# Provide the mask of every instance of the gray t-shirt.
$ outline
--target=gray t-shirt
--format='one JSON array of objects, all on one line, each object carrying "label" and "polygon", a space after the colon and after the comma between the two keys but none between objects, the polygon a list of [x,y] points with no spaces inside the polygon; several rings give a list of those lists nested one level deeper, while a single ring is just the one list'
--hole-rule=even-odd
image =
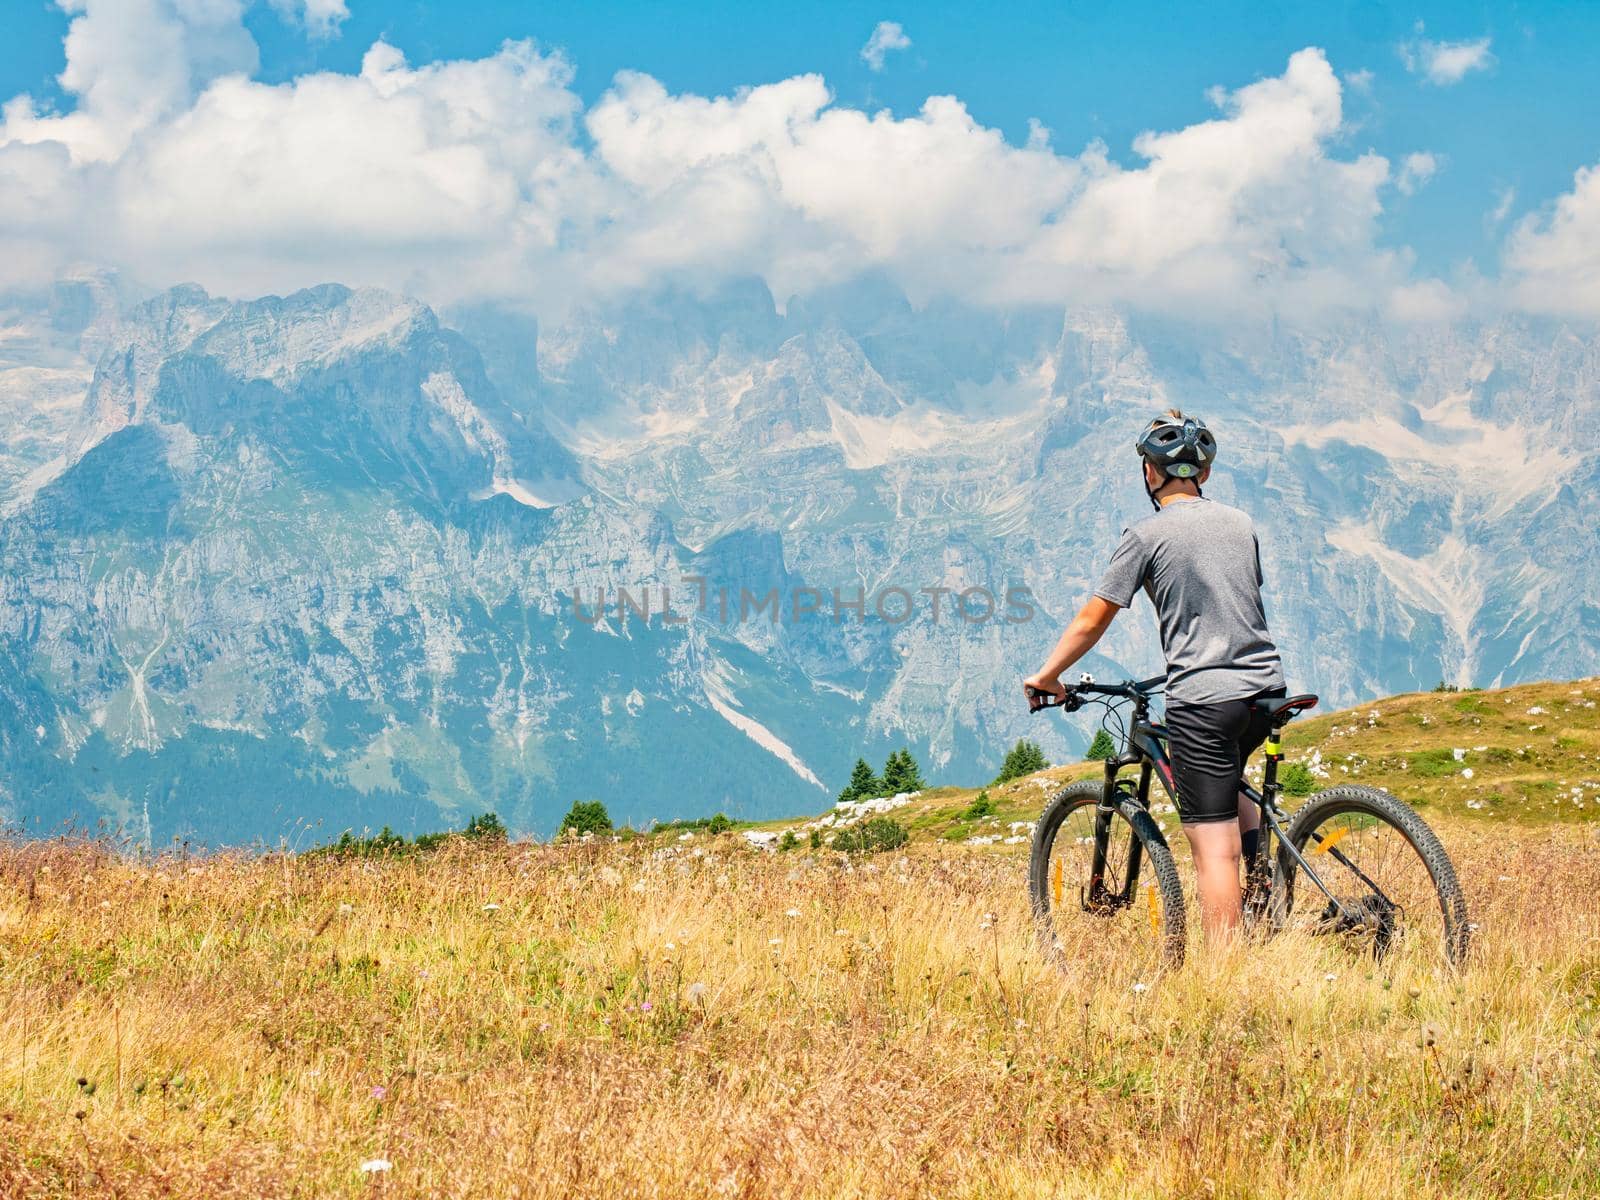
[{"label": "gray t-shirt", "polygon": [[1285,683],[1279,653],[1267,629],[1261,592],[1262,577],[1258,544],[1250,516],[1232,507],[1202,498],[1172,501],[1161,510],[1127,528],[1094,595],[1125,609],[1131,605],[1135,593],[1143,586],[1156,607],[1168,670],[1167,700],[1184,704],[1208,704],[1252,696]]}]

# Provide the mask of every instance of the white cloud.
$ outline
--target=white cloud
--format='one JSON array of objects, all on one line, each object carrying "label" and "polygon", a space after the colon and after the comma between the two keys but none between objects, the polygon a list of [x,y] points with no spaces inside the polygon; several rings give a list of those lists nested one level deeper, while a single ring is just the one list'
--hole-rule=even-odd
[{"label": "white cloud", "polygon": [[1418,37],[1401,44],[1399,54],[1408,71],[1422,76],[1427,82],[1436,86],[1448,86],[1458,83],[1469,73],[1490,68],[1496,61],[1490,50],[1491,41],[1489,37],[1453,42],[1437,42],[1421,37],[1422,25],[1417,26]]},{"label": "white cloud", "polygon": [[181,111],[208,81],[231,72],[251,73],[257,65],[257,48],[241,21],[245,0],[57,0],[59,8],[73,15],[65,41],[66,65],[57,82],[78,101],[75,111],[61,116],[38,112],[30,96],[16,96],[4,105],[0,143],[59,141],[77,161],[104,161],[121,155],[136,134]]},{"label": "white cloud", "polygon": [[1486,215],[1486,228],[1492,229],[1502,224],[1509,215],[1515,203],[1517,193],[1515,186],[1507,185],[1496,191],[1495,207]]},{"label": "white cloud", "polygon": [[908,48],[912,43],[899,23],[885,20],[878,23],[859,55],[872,71],[877,72],[884,70],[886,57],[890,52]]},{"label": "white cloud", "polygon": [[1404,195],[1412,195],[1434,177],[1440,166],[1438,158],[1430,152],[1413,152],[1405,156],[1396,179],[1396,187]]},{"label": "white cloud", "polygon": [[[224,295],[282,291],[326,281],[393,286],[437,302],[504,295],[544,308],[668,282],[697,286],[758,275],[779,298],[874,271],[890,276],[919,301],[941,295],[994,303],[1116,301],[1219,318],[1242,309],[1307,314],[1345,306],[1367,309],[1412,281],[1406,257],[1376,245],[1389,162],[1377,155],[1335,156],[1347,129],[1340,83],[1321,50],[1297,52],[1281,75],[1217,94],[1213,119],[1135,139],[1136,164],[1119,166],[1098,143],[1075,155],[1056,152],[1038,124],[1021,147],[977,122],[956,97],[934,97],[906,118],[837,105],[822,78],[807,74],[715,98],[672,93],[647,75],[625,73],[585,112],[565,58],[517,41],[482,59],[411,66],[385,41],[370,47],[357,74],[318,72],[269,86],[248,76],[256,55],[234,0],[89,0],[66,47],[78,110],[59,117],[14,100],[0,126],[0,282],[86,260],[120,267],[152,286],[192,279]],[[1401,176],[1423,179],[1419,158]]]},{"label": "white cloud", "polygon": [[1387,314],[1397,321],[1407,323],[1428,323],[1445,322],[1461,318],[1468,309],[1467,299],[1440,280],[1428,279],[1395,287],[1388,295]]},{"label": "white cloud", "polygon": [[1561,196],[1547,213],[1530,215],[1517,224],[1508,242],[1505,255],[1513,302],[1527,310],[1600,319],[1600,166],[1582,168],[1575,173],[1573,189]]},{"label": "white cloud", "polygon": [[299,22],[312,37],[323,39],[337,36],[339,25],[350,16],[344,0],[270,0],[271,5],[284,19]]}]

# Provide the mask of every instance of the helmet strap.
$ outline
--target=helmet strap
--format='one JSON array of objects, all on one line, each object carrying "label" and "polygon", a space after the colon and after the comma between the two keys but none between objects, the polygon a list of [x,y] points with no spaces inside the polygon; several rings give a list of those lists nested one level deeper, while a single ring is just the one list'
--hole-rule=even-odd
[{"label": "helmet strap", "polygon": [[[1158,513],[1162,511],[1163,506],[1158,498],[1158,492],[1175,478],[1162,472],[1162,482],[1153,489],[1148,482],[1148,478],[1144,476],[1143,464],[1141,470],[1147,496],[1150,500],[1154,509]],[[1203,490],[1197,479],[1195,485],[1197,496],[1203,497]]]}]

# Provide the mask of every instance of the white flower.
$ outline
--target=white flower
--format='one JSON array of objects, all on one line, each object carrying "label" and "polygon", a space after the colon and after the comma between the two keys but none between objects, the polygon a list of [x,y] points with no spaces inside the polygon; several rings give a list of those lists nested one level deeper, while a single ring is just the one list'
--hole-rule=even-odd
[{"label": "white flower", "polygon": [[786,909],[785,916],[791,918],[796,918],[801,916],[801,910],[794,908]]},{"label": "white flower", "polygon": [[1136,994],[1142,994],[1148,990],[1148,986],[1142,982],[1135,982],[1131,988],[1132,992]]},{"label": "white flower", "polygon": [[1336,981],[1338,977],[1337,973],[1331,972],[1327,972],[1324,977],[1325,982],[1332,982]]},{"label": "white flower", "polygon": [[388,1159],[376,1158],[361,1163],[360,1170],[364,1173],[370,1174],[389,1171],[393,1165]]},{"label": "white flower", "polygon": [[688,985],[685,993],[687,1000],[691,1002],[698,1002],[702,1000],[706,993],[707,989],[706,985],[702,982],[697,981]]},{"label": "white flower", "polygon": [[500,905],[494,902],[489,902],[483,905],[483,911],[486,913],[493,913],[499,911]]},{"label": "white flower", "polygon": [[768,945],[774,947],[780,947],[782,944],[782,938],[774,937],[774,938],[769,939]]},{"label": "white flower", "polygon": [[341,903],[338,908],[339,913],[345,915],[353,913],[354,909],[350,903]]}]

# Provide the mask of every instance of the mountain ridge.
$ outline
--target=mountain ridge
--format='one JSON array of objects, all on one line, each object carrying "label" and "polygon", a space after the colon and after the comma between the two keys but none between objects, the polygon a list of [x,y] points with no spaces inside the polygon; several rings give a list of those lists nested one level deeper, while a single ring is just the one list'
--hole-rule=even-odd
[{"label": "mountain ridge", "polygon": [[[3,451],[0,614],[17,713],[0,724],[9,770],[0,803],[43,797],[38,812],[123,812],[157,792],[155,824],[256,836],[273,823],[400,804],[424,823],[496,805],[520,828],[547,829],[579,792],[625,793],[628,816],[686,816],[666,763],[698,761],[729,812],[750,817],[827,793],[857,755],[910,744],[935,773],[969,772],[1031,726],[1010,695],[1096,576],[1123,522],[1141,511],[1128,432],[1151,408],[1179,401],[1203,412],[1223,437],[1223,464],[1209,492],[1252,511],[1262,532],[1271,619],[1296,682],[1342,700],[1447,680],[1472,683],[1600,669],[1600,613],[1578,580],[1593,539],[1595,462],[1568,449],[1600,426],[1600,371],[1592,342],[1511,322],[1453,368],[1470,332],[1442,329],[1399,349],[1370,330],[1273,336],[1262,354],[1109,310],[991,313],[826,293],[777,308],[758,286],[654,299],[552,325],[486,306],[439,316],[409,297],[333,285],[238,303],[179,287],[111,317],[92,287],[51,344],[96,366],[73,426]],[[1034,621],[832,619],[726,621],[696,610],[698,574],[712,587],[863,592],[1029,588]],[[218,760],[253,760],[271,746],[272,815],[188,812]],[[668,588],[684,624],[576,620],[573,598],[614,588]],[[1152,625],[1139,612],[1119,622],[1087,669],[1143,675],[1160,662]],[[42,328],[41,308],[12,300],[0,329]],[[1063,730],[1046,737],[1058,757],[1078,741]]]}]

